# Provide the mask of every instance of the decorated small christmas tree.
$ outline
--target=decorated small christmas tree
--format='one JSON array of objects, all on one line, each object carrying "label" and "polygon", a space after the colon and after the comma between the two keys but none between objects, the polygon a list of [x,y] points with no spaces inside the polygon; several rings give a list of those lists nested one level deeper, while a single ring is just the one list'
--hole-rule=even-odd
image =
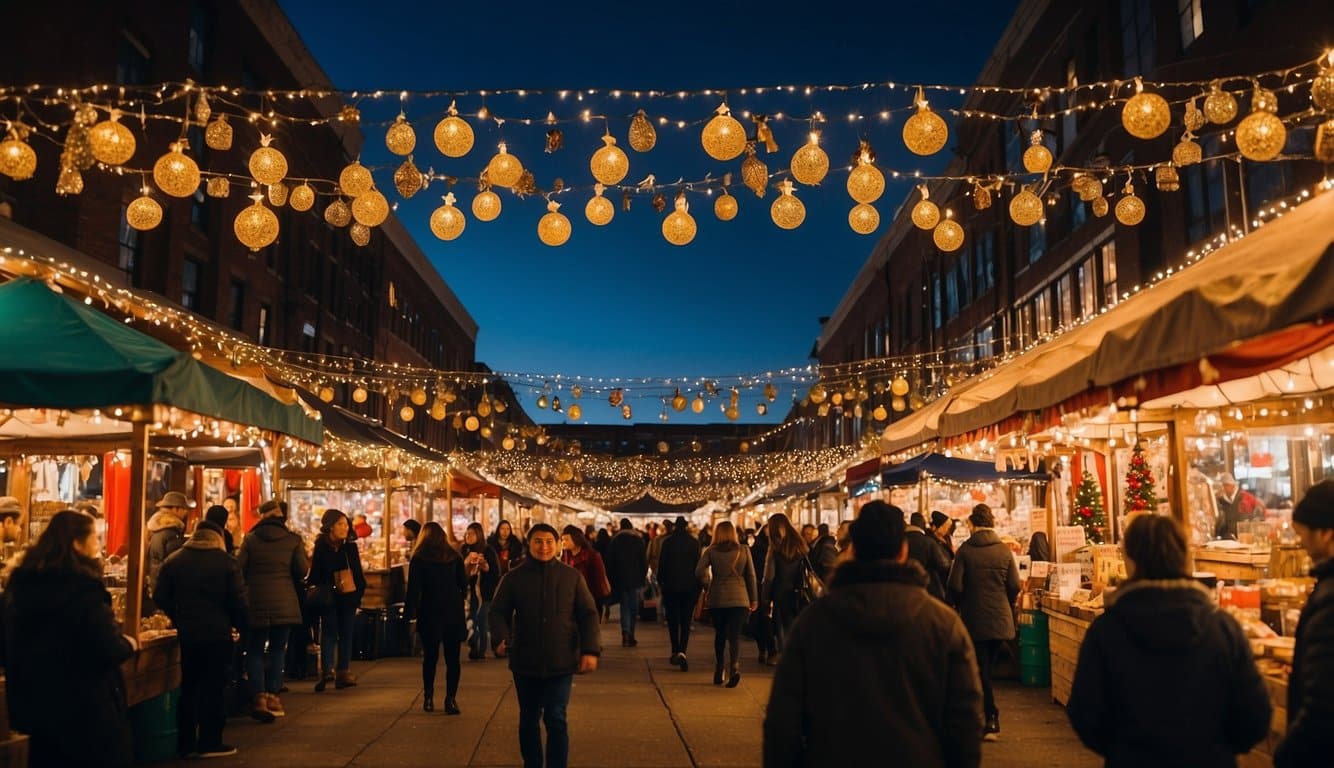
[{"label": "decorated small christmas tree", "polygon": [[1094,543],[1102,543],[1104,530],[1106,523],[1101,490],[1097,482],[1091,473],[1084,471],[1082,481],[1076,492],[1074,503],[1074,522],[1085,529],[1088,540]]},{"label": "decorated small christmas tree", "polygon": [[1155,511],[1158,503],[1155,491],[1154,478],[1145,458],[1141,446],[1136,444],[1131,457],[1129,469],[1126,475],[1126,510],[1130,513]]}]

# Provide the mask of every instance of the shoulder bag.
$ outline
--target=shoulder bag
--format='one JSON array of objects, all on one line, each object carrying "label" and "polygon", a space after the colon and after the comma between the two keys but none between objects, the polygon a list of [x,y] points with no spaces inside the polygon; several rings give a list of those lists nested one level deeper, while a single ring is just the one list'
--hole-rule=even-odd
[{"label": "shoulder bag", "polygon": [[350,557],[345,546],[343,550],[345,557],[346,568],[335,571],[335,589],[340,594],[349,594],[357,591],[355,580],[350,563]]},{"label": "shoulder bag", "polygon": [[799,563],[802,573],[799,577],[796,587],[796,600],[798,611],[802,610],[824,594],[825,588],[823,582],[815,571],[807,557],[803,555]]}]

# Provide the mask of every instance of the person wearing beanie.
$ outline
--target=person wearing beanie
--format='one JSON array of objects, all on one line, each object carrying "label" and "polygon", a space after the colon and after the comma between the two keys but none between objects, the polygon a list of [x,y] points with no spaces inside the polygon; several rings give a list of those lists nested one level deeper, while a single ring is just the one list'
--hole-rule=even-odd
[{"label": "person wearing beanie", "polygon": [[620,620],[623,646],[634,646],[638,644],[635,634],[647,579],[648,565],[647,544],[644,538],[633,526],[628,517],[620,520],[620,529],[611,540],[605,562],[608,577],[620,606]]},{"label": "person wearing beanie", "polygon": [[1327,479],[1309,489],[1293,511],[1293,524],[1305,549],[1315,564],[1311,572],[1317,581],[1302,612],[1298,626],[1287,700],[1287,733],[1274,754],[1274,768],[1302,768],[1327,765],[1334,754],[1334,729],[1329,728],[1334,719],[1334,479]]},{"label": "person wearing beanie", "polygon": [[203,519],[200,524],[209,526],[223,537],[226,552],[231,555],[235,555],[235,547],[232,535],[227,529],[229,513],[228,509],[221,505],[212,505],[206,511]]},{"label": "person wearing beanie", "polygon": [[877,742],[891,746],[895,764],[973,768],[981,763],[982,693],[972,646],[962,621],[951,609],[926,593],[926,572],[908,557],[903,513],[878,499],[866,504],[850,528],[852,558],[835,569],[828,593],[803,611],[794,623],[774,678],[763,726],[763,765],[767,768],[813,765],[856,765],[866,763],[866,741],[851,734],[874,734]]},{"label": "person wearing beanie", "polygon": [[260,519],[242,539],[239,549],[238,562],[249,591],[250,611],[250,630],[247,634],[246,669],[251,701],[251,717],[266,724],[286,715],[279,695],[283,686],[287,647],[292,627],[302,625],[302,611],[297,588],[308,572],[308,560],[301,536],[287,528],[284,511],[278,501],[270,499],[257,509]]},{"label": "person wearing beanie", "polygon": [[928,593],[942,601],[946,600],[944,584],[948,578],[951,562],[945,550],[931,533],[927,533],[925,516],[920,513],[913,513],[906,534],[908,545],[909,558],[920,564],[928,575]]},{"label": "person wearing beanie", "polygon": [[323,692],[332,681],[337,689],[355,687],[356,681],[350,672],[350,666],[355,615],[366,588],[358,547],[352,535],[351,520],[339,509],[329,509],[322,515],[320,533],[315,540],[307,583],[308,593],[315,596],[314,610],[320,613],[323,623],[321,642],[321,676],[315,687],[317,693]]}]

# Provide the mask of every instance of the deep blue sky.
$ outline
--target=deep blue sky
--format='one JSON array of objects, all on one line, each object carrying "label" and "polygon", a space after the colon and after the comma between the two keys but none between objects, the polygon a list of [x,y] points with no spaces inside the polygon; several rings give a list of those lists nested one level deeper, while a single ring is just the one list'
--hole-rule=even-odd
[{"label": "deep blue sky", "polygon": [[[502,193],[504,211],[494,223],[479,223],[468,210],[474,187],[455,189],[469,221],[462,237],[447,244],[432,237],[426,222],[444,190],[436,186],[400,205],[399,215],[478,323],[477,357],[495,369],[591,376],[719,376],[803,365],[819,331],[818,317],[832,313],[876,241],[849,230],[845,174],[833,172],[819,189],[798,189],[808,217],[795,232],[780,231],[769,218],[773,189],[762,202],[740,184],[740,161],[715,163],[700,150],[699,128],[658,127],[658,146],[647,155],[628,151],[628,121],[616,120],[610,128],[631,159],[630,183],[652,172],[661,181],[734,171],[741,214],[731,222],[716,221],[709,197],[690,196],[699,231],[694,243],[680,249],[665,242],[648,196],[638,196],[628,214],[619,209],[611,225],[596,229],[582,215],[588,191],[561,197],[575,230],[565,247],[548,248],[535,235],[545,201]],[[348,89],[684,89],[884,81],[968,84],[975,81],[1017,2],[989,0],[948,4],[867,3],[858,7],[743,3],[424,3],[402,6],[306,0],[280,0],[295,26],[337,87]],[[948,159],[945,152],[927,161],[908,154],[899,138],[904,115],[852,125],[845,118],[850,109],[872,114],[910,104],[907,94],[880,90],[850,94],[731,96],[732,111],[805,114],[820,110],[830,116],[822,142],[834,167],[847,164],[861,137],[873,142],[883,168],[940,170]],[[565,149],[544,156],[545,126],[504,125],[504,138],[545,187],[557,176],[570,185],[591,185],[588,158],[600,144],[603,124],[564,124]],[[703,119],[718,105],[718,97],[635,101],[598,96],[579,103],[552,95],[486,101],[495,114],[574,115],[582,108],[613,115],[630,115],[640,106],[672,118]],[[430,132],[448,102],[409,100],[406,114],[417,125],[419,167],[472,177],[485,165],[501,136],[494,124],[477,128],[477,145],[463,160],[447,160],[434,149]],[[784,168],[809,129],[805,123],[775,123],[780,150],[764,158],[772,171]],[[911,186],[899,180],[878,203],[884,229]],[[398,162],[385,150],[381,129],[369,129],[364,163]],[[363,121],[388,120],[398,113],[398,99],[362,104]],[[786,410],[787,390],[765,420],[743,406],[743,420],[777,421]],[[610,408],[587,408],[588,421],[620,420]],[[657,413],[658,403],[636,403],[636,421]],[[459,100],[461,112],[475,112],[482,102],[476,97]],[[530,397],[525,406],[542,422],[553,414],[533,408]],[[379,175],[380,188],[392,190],[388,172]]]}]

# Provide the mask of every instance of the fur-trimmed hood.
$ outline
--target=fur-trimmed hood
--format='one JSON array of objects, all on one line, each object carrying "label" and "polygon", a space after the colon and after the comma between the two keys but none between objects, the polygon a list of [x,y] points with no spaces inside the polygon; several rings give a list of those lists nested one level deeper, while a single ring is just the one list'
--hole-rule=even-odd
[{"label": "fur-trimmed hood", "polygon": [[183,533],[185,528],[185,522],[175,514],[164,509],[156,512],[150,517],[146,524],[146,530],[151,534],[160,530],[174,528]]},{"label": "fur-trimmed hood", "polygon": [[1176,651],[1197,646],[1208,632],[1217,612],[1212,596],[1200,583],[1189,579],[1170,579],[1166,580],[1133,580],[1119,587],[1107,600],[1107,615],[1124,628],[1129,639],[1141,648]]}]

